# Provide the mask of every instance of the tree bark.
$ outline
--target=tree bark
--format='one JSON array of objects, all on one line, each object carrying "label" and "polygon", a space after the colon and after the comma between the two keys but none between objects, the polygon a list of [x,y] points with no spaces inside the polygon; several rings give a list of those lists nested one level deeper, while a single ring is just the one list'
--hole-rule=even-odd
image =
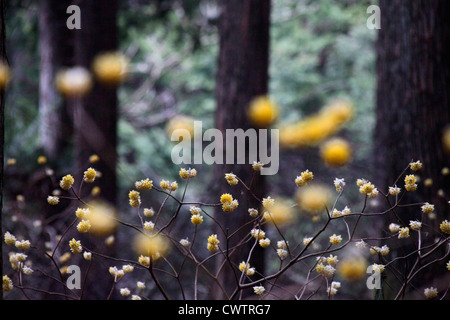
[{"label": "tree bark", "polygon": [[72,65],[73,53],[73,35],[75,34],[66,27],[66,21],[67,17],[66,10],[72,1],[64,0],[57,1],[43,0],[40,3],[39,14],[39,44],[40,64],[39,99],[39,134],[40,144],[44,152],[49,159],[54,162],[60,157],[65,147],[67,147],[72,133],[72,127],[69,114],[68,105],[60,96],[56,90],[54,82],[56,73],[60,67]]},{"label": "tree bark", "polygon": [[[441,169],[449,165],[448,157],[444,152],[442,146],[442,131],[450,122],[450,37],[450,25],[448,18],[450,14],[450,2],[445,0],[418,0],[414,1],[394,0],[380,0],[382,23],[377,46],[377,123],[375,133],[375,158],[378,170],[378,186],[386,190],[411,160],[420,160],[424,165],[422,171],[417,172],[422,182],[428,178],[432,179],[433,185],[427,188],[420,182],[416,192],[408,193],[404,203],[427,202],[435,204],[438,218],[434,221],[428,220],[426,216],[422,217],[418,206],[399,209],[398,214],[406,225],[412,220],[418,219],[438,229],[440,221],[448,217],[449,211],[448,200],[440,196],[438,190],[443,190],[447,198],[450,191],[450,180],[441,174]],[[433,241],[434,236],[429,234],[425,241]],[[403,176],[399,182],[399,187],[404,187]],[[446,268],[439,266],[438,270]]]},{"label": "tree bark", "polygon": [[[88,159],[93,154],[99,155],[100,161],[95,164],[95,169],[101,172],[102,176],[98,180],[98,184],[101,188],[102,197],[111,204],[116,204],[116,188],[117,136],[118,104],[116,87],[102,85],[96,82],[92,90],[88,95],[77,102],[74,108],[74,118],[76,161],[77,172],[82,173],[89,165]],[[81,29],[76,31],[75,60],[76,64],[90,69],[94,57],[101,52],[118,50],[118,32],[116,23],[117,9],[117,1],[103,0],[90,1],[86,0],[81,0],[77,2],[81,10]],[[89,187],[85,186],[84,191],[89,192]]]},{"label": "tree bark", "polygon": [[[267,94],[268,89],[270,0],[229,0],[220,2],[221,8],[221,15],[219,28],[220,46],[216,79],[216,127],[225,135],[226,129],[236,129],[241,128],[245,131],[251,127],[247,115],[246,109],[250,101],[257,96]],[[254,173],[251,165],[224,164],[215,166],[214,177],[215,184],[213,194],[219,196],[224,193],[230,193],[240,202],[237,210],[231,213],[217,212],[218,219],[230,234],[250,220],[248,208],[259,208],[260,204],[247,192],[238,186],[230,187],[226,182],[224,178],[225,173],[232,172],[249,185]],[[221,237],[221,250],[234,247],[239,241],[247,236],[253,226],[249,225],[231,238],[227,243],[225,237]],[[228,266],[222,272],[221,280],[226,290],[230,291],[236,289],[236,278]],[[264,261],[262,248],[257,245],[252,256],[251,265],[255,267],[257,271],[264,272]],[[255,195],[261,199],[265,194],[265,179],[258,174],[253,181],[252,186]],[[247,257],[253,241],[237,250],[230,258],[234,264],[238,264]],[[228,152],[224,142],[224,156]],[[223,297],[218,289],[218,297]],[[236,193],[236,187],[241,189]]]},{"label": "tree bark", "polygon": [[[75,156],[77,176],[82,175],[85,170],[91,166],[101,173],[101,177],[97,179],[95,184],[101,188],[101,195],[103,200],[113,205],[117,205],[117,183],[116,174],[117,152],[117,127],[118,113],[117,88],[113,86],[106,86],[96,82],[89,94],[75,102],[73,119],[74,119]],[[75,30],[75,48],[74,52],[75,64],[90,69],[95,56],[105,51],[116,51],[118,47],[117,11],[118,5],[118,0],[79,0],[74,3],[80,7],[81,15],[81,30]],[[85,296],[86,299],[106,299],[110,290],[109,283],[99,283],[94,281],[89,283]],[[103,239],[92,237],[89,242],[88,246],[102,248],[102,253],[109,256],[115,256],[116,244],[105,247]],[[105,261],[98,261],[91,267],[91,274],[105,274]],[[89,156],[96,154],[100,157],[100,161],[93,164],[89,164]],[[84,183],[82,196],[87,197],[91,189],[90,185]]]},{"label": "tree bark", "polygon": [[[3,189],[4,167],[4,126],[5,104],[5,95],[4,90],[0,90],[0,231],[3,235],[2,221],[3,213]],[[0,61],[6,61],[6,46],[5,48],[6,36],[5,20],[4,9],[4,2],[0,0]],[[0,249],[0,274],[3,278],[3,250]],[[1,289],[0,300],[3,300],[3,289]]]}]

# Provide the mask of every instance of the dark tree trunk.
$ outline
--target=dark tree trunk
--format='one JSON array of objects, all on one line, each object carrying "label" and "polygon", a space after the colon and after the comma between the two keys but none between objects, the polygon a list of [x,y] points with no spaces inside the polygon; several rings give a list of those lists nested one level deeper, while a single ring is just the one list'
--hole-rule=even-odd
[{"label": "dark tree trunk", "polygon": [[[117,88],[113,86],[106,86],[96,82],[89,94],[75,102],[74,109],[75,152],[77,176],[81,175],[88,167],[92,166],[103,175],[94,183],[100,187],[102,199],[114,206],[117,202],[116,192],[117,187],[116,174],[117,152],[117,127],[118,113]],[[118,2],[114,0],[79,0],[74,3],[80,7],[81,15],[81,30],[75,30],[75,64],[90,69],[95,56],[103,52],[118,50],[117,10]],[[106,299],[110,288],[110,282],[98,283],[92,277],[84,298],[89,299]],[[89,246],[99,247],[104,255],[115,256],[116,245],[105,247],[102,239],[91,238]],[[102,274],[107,274],[108,261],[98,261],[91,267],[91,275]],[[92,154],[96,154],[100,157],[100,161],[93,164],[89,164],[89,158]],[[91,186],[85,183],[83,187],[85,197],[89,193]]]},{"label": "dark tree trunk", "polygon": [[44,152],[49,159],[54,162],[60,158],[64,150],[68,145],[72,134],[72,127],[69,114],[68,106],[58,93],[55,88],[54,82],[55,74],[60,67],[72,65],[74,33],[66,27],[66,21],[67,17],[66,10],[72,1],[64,0],[57,1],[45,0],[40,1],[39,16],[39,42],[40,64],[39,99],[39,132],[40,144]]},{"label": "dark tree trunk", "polygon": [[[5,97],[4,90],[0,90],[0,231],[3,236],[2,220],[3,214],[3,188],[4,166],[4,126],[5,104]],[[0,61],[6,61],[6,49],[5,45],[6,39],[5,20],[4,9],[4,2],[0,0]],[[4,251],[0,250],[0,273],[3,278],[3,252]],[[0,295],[0,300],[3,300],[3,288]]]},{"label": "dark tree trunk", "polygon": [[[438,196],[438,189],[443,190],[447,198],[450,191],[450,179],[441,174],[441,169],[449,165],[449,159],[442,149],[442,135],[444,127],[450,122],[450,32],[450,2],[445,0],[417,0],[413,1],[395,0],[380,0],[382,23],[377,46],[377,75],[378,79],[377,98],[377,124],[375,134],[375,155],[378,171],[378,185],[384,189],[393,184],[396,178],[411,160],[421,160],[424,165],[423,170],[417,173],[421,179],[417,192],[408,193],[405,202],[429,202],[435,204],[438,218],[433,222],[424,217],[424,222],[438,228],[440,221],[448,217],[449,207],[446,198]],[[421,219],[420,208],[416,206],[399,210],[398,214],[406,225],[410,220]],[[434,184],[430,187],[425,187],[422,182],[430,177]],[[433,241],[434,236],[429,234],[425,241]],[[404,189],[403,176],[398,185]],[[422,279],[422,284],[429,284],[429,279]],[[441,265],[436,270],[446,270]]]},{"label": "dark tree trunk", "polygon": [[[74,122],[76,153],[76,162],[77,172],[80,174],[90,166],[88,159],[93,154],[99,155],[100,161],[94,167],[103,174],[97,183],[101,188],[102,197],[111,204],[116,204],[116,195],[117,129],[118,107],[116,87],[102,85],[96,82],[91,92],[85,97],[76,103],[74,114]],[[75,63],[90,69],[94,58],[97,54],[107,51],[114,51],[118,49],[117,27],[116,23],[117,9],[117,1],[103,0],[90,1],[86,0],[76,1],[81,10],[81,29],[76,31]],[[90,191],[86,185],[85,192]]]},{"label": "dark tree trunk", "polygon": [[[216,127],[221,130],[225,138],[225,130],[242,128],[244,131],[251,127],[246,112],[249,102],[255,97],[266,94],[268,90],[270,0],[229,0],[220,2],[221,8],[221,15],[219,28],[220,44],[220,50],[218,60],[216,91],[217,108],[216,113]],[[225,173],[232,172],[249,185],[253,172],[251,165],[216,165],[214,175],[215,186],[214,194],[219,196],[224,193],[229,193],[240,202],[237,210],[231,213],[217,212],[218,218],[230,234],[249,221],[248,208],[260,208],[260,204],[240,186],[231,187],[227,184],[224,178]],[[226,246],[224,237],[221,240],[222,249],[232,248],[249,233],[253,225],[250,225],[231,238]],[[257,245],[250,263],[259,272],[264,270],[263,250]],[[236,280],[232,271],[226,267],[221,278],[226,290],[233,290],[236,286]],[[265,194],[265,180],[258,174],[253,181],[252,187],[256,196],[262,198]],[[230,257],[234,264],[238,264],[247,257],[252,243],[242,247]],[[228,152],[224,146],[224,155]]]}]

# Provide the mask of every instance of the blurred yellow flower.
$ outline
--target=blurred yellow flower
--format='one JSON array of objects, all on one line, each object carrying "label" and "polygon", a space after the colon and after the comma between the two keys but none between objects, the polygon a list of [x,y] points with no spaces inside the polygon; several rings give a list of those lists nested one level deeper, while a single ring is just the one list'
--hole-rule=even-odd
[{"label": "blurred yellow flower", "polygon": [[323,140],[328,138],[337,132],[346,122],[350,120],[353,114],[353,106],[349,101],[342,99],[337,99],[332,101],[324,107],[316,114],[310,116],[298,122],[282,126],[280,129],[280,144],[285,147],[298,148],[309,146],[315,146]]},{"label": "blurred yellow flower", "polygon": [[345,258],[339,262],[337,266],[338,274],[348,281],[357,281],[363,279],[367,274],[367,270],[368,264],[366,260],[362,257],[351,257],[349,258]]},{"label": "blurred yellow flower", "polygon": [[[192,140],[194,137],[194,118],[186,115],[176,115],[167,122],[165,129],[167,135],[170,140],[175,130],[179,129],[183,129],[188,131]],[[182,136],[178,137],[173,137],[177,139],[179,138],[181,142],[183,140]]]},{"label": "blurred yellow flower", "polygon": [[346,140],[339,138],[333,138],[324,143],[321,147],[320,152],[321,157],[324,162],[328,165],[332,167],[340,167],[346,165],[350,161],[352,154],[352,149],[350,145]]},{"label": "blurred yellow flower", "polygon": [[11,77],[10,73],[10,69],[9,66],[2,61],[0,61],[0,90],[2,90],[6,87],[9,82]]},{"label": "blurred yellow flower", "polygon": [[165,255],[169,252],[170,248],[170,243],[167,238],[161,235],[152,235],[149,233],[139,233],[134,239],[133,246],[136,253],[147,257],[151,257],[152,260],[158,260],[161,256]]},{"label": "blurred yellow flower", "polygon": [[118,52],[106,52],[98,55],[95,58],[92,65],[92,69],[95,76],[99,82],[112,85],[116,85],[124,81],[127,75],[128,69],[129,64],[127,58],[122,54]]},{"label": "blurred yellow flower", "polygon": [[69,97],[82,96],[86,94],[91,90],[93,83],[91,75],[88,70],[79,66],[61,70],[56,74],[55,79],[55,84],[58,91],[62,94]]},{"label": "blurred yellow flower", "polygon": [[89,219],[90,225],[91,223],[90,233],[99,236],[106,236],[110,235],[116,231],[118,224],[116,217],[117,216],[116,209],[108,203],[98,200],[88,203],[90,210]]},{"label": "blurred yellow flower", "polygon": [[278,118],[279,114],[279,108],[269,97],[265,96],[257,97],[250,102],[248,110],[248,117],[251,123],[255,126],[259,128],[267,128]]},{"label": "blurred yellow flower", "polygon": [[279,226],[289,225],[295,218],[295,214],[291,204],[288,200],[281,198],[277,198],[274,205],[269,209],[265,212],[263,216],[267,221],[272,222]]},{"label": "blurred yellow flower", "polygon": [[297,201],[299,206],[303,209],[305,213],[314,216],[318,215],[324,212],[325,208],[329,203],[331,199],[331,192],[330,188],[320,184],[311,184],[310,187],[298,189],[296,196]]}]

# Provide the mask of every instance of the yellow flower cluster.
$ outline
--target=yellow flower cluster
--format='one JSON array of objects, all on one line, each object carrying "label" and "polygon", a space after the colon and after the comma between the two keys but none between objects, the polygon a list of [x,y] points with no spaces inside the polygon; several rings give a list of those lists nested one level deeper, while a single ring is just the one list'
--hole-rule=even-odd
[{"label": "yellow flower cluster", "polygon": [[265,96],[261,96],[252,100],[249,105],[248,112],[248,117],[251,123],[255,126],[259,128],[267,128],[278,118],[279,114],[279,108],[269,97]]},{"label": "yellow flower cluster", "polygon": [[245,262],[246,261],[242,261],[239,265],[239,269],[242,273],[243,271],[247,276],[251,276],[254,275],[255,271],[255,269],[254,267],[250,267],[250,264]]},{"label": "yellow flower cluster", "polygon": [[217,238],[217,234],[213,234],[209,236],[208,240],[207,249],[211,252],[216,252],[219,248],[219,246],[218,246],[220,242]]},{"label": "yellow flower cluster", "polygon": [[197,173],[196,169],[192,169],[190,168],[187,170],[183,168],[179,171],[179,174],[182,179],[186,179],[195,177],[197,174]]},{"label": "yellow flower cluster", "polygon": [[357,184],[359,187],[359,192],[364,195],[366,195],[371,198],[375,198],[378,194],[378,191],[376,187],[370,182],[365,180],[366,179],[359,179],[357,180]]},{"label": "yellow flower cluster", "polygon": [[327,141],[321,146],[320,151],[320,155],[322,159],[325,163],[331,167],[341,167],[345,165],[350,161],[352,154],[352,149],[348,141],[341,138],[334,138]]},{"label": "yellow flower cluster", "polygon": [[169,192],[174,191],[178,189],[178,183],[175,181],[171,183],[169,181],[165,180],[161,180],[160,184],[161,188]]},{"label": "yellow flower cluster", "polygon": [[200,225],[203,221],[203,216],[200,215],[201,211],[201,210],[199,207],[193,206],[190,208],[191,216],[191,222],[195,225]]},{"label": "yellow flower cluster", "polygon": [[84,176],[83,179],[86,183],[90,183],[94,182],[95,179],[97,174],[94,168],[89,168],[84,172]]},{"label": "yellow flower cluster", "polygon": [[221,195],[220,201],[222,204],[222,210],[225,212],[229,213],[235,210],[238,206],[239,205],[238,200],[234,199],[233,198],[230,194],[226,193]]},{"label": "yellow flower cluster", "polygon": [[347,257],[340,262],[338,266],[338,272],[340,276],[347,280],[352,282],[360,280],[366,276],[367,268],[367,263],[365,259],[361,257]]},{"label": "yellow flower cluster", "polygon": [[134,190],[133,190],[129,192],[129,204],[133,207],[138,207],[140,204],[141,203],[140,194],[138,191]]},{"label": "yellow flower cluster", "polygon": [[225,178],[229,185],[233,186],[238,184],[238,180],[235,174],[231,173],[226,173],[225,176]]},{"label": "yellow flower cluster", "polygon": [[312,172],[307,169],[306,171],[301,172],[300,176],[297,176],[295,180],[295,182],[298,187],[302,187],[306,185],[308,183],[313,180],[314,176]]},{"label": "yellow flower cluster", "polygon": [[136,189],[141,190],[150,190],[153,186],[153,181],[149,180],[149,178],[144,179],[139,181],[136,181],[135,184]]},{"label": "yellow flower cluster", "polygon": [[8,65],[2,61],[0,61],[0,90],[2,90],[6,87],[9,82],[11,77],[10,73],[10,69]]},{"label": "yellow flower cluster", "polygon": [[405,182],[405,189],[410,192],[414,191],[417,189],[416,178],[414,175],[407,175],[404,180]]},{"label": "yellow flower cluster", "polygon": [[55,205],[59,204],[59,197],[55,196],[48,196],[47,198],[47,202],[51,205]]},{"label": "yellow flower cluster", "polygon": [[80,97],[86,95],[91,89],[93,85],[92,77],[89,71],[83,67],[79,66],[74,67],[65,69],[58,71],[55,77],[55,84],[58,91],[65,96],[70,97]]},{"label": "yellow flower cluster", "polygon": [[128,67],[128,61],[124,55],[120,53],[116,52],[106,52],[100,54],[96,56],[93,62],[92,67],[93,72],[99,82],[111,85],[116,85],[124,81],[127,75]]},{"label": "yellow flower cluster", "polygon": [[65,190],[69,190],[72,186],[74,182],[74,179],[72,175],[68,174],[61,179],[60,184],[61,189]]},{"label": "yellow flower cluster", "polygon": [[421,160],[414,162],[409,163],[411,164],[410,165],[411,170],[416,171],[421,169],[422,167],[422,163],[419,161]]},{"label": "yellow flower cluster", "polygon": [[350,120],[353,114],[353,108],[352,104],[344,100],[335,100],[321,109],[321,111],[299,122],[287,125],[280,129],[280,144],[283,146],[293,148],[300,148],[310,146],[314,146],[338,132],[341,127],[349,120]]},{"label": "yellow flower cluster", "polygon": [[69,245],[72,252],[72,253],[77,254],[82,252],[82,248],[81,241],[78,240],[78,241],[73,238],[73,239],[69,241]]},{"label": "yellow flower cluster", "polygon": [[445,233],[448,234],[450,234],[450,222],[448,220],[444,220],[440,225],[440,230]]},{"label": "yellow flower cluster", "polygon": [[11,279],[6,275],[4,275],[2,279],[2,288],[4,292],[7,292],[12,290],[13,288],[13,283]]}]

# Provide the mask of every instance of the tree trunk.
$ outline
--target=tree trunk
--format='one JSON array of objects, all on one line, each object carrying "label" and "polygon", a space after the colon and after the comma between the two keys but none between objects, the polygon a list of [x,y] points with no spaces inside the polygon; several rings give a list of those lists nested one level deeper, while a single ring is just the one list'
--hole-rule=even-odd
[{"label": "tree trunk", "polygon": [[[3,211],[3,188],[4,166],[4,126],[5,104],[5,97],[4,90],[0,89],[0,231],[3,235],[2,221]],[[0,1],[0,61],[6,61],[6,50],[5,46],[6,38],[5,22],[4,9],[4,5],[3,1]],[[0,273],[3,278],[3,250],[0,250]],[[3,300],[3,288],[0,295],[0,300]]]},{"label": "tree trunk", "polygon": [[[95,83],[91,92],[75,104],[74,121],[76,152],[76,165],[78,174],[84,172],[90,165],[88,159],[93,154],[97,154],[101,160],[95,164],[95,169],[101,172],[102,176],[98,180],[98,184],[101,188],[102,197],[111,204],[116,204],[116,193],[117,131],[118,107],[116,87],[111,87]],[[90,69],[94,57],[101,52],[117,50],[118,40],[116,20],[117,10],[117,1],[103,0],[90,1],[86,0],[81,0],[77,2],[81,10],[81,29],[76,31],[75,60],[76,64]],[[84,190],[88,193],[89,187],[85,186]]]},{"label": "tree trunk", "polygon": [[[449,207],[444,197],[439,196],[438,190],[443,190],[447,198],[450,191],[450,180],[441,174],[441,169],[449,165],[449,161],[442,148],[442,135],[444,127],[450,123],[450,37],[450,25],[448,18],[450,14],[450,2],[445,0],[418,0],[414,1],[394,0],[380,0],[382,23],[377,46],[377,124],[375,134],[375,158],[378,170],[378,186],[385,190],[392,185],[397,177],[411,160],[420,160],[424,165],[422,171],[416,173],[421,177],[417,192],[408,193],[405,202],[429,202],[436,205],[437,219],[432,222],[424,216],[424,222],[438,228],[440,221],[448,217]],[[398,213],[404,224],[408,225],[410,220],[422,219],[419,207],[402,208]],[[430,177],[434,184],[430,187],[425,187],[422,182]],[[434,235],[429,234],[424,245],[434,239]],[[403,176],[399,182],[399,187],[404,187]],[[446,270],[441,265],[435,271]],[[431,279],[422,279],[424,285]]]},{"label": "tree trunk", "polygon": [[[219,28],[220,44],[216,85],[216,100],[217,104],[216,117],[216,127],[225,135],[226,129],[235,129],[242,128],[244,131],[251,127],[247,115],[246,109],[250,101],[257,96],[267,94],[268,86],[270,0],[229,0],[221,2],[221,15]],[[260,204],[240,186],[231,187],[227,184],[224,178],[225,173],[232,172],[248,184],[254,172],[251,165],[224,164],[215,166],[214,177],[215,185],[213,193],[219,197],[224,193],[229,193],[240,202],[237,210],[231,213],[217,212],[218,219],[230,234],[250,220],[248,208],[259,208]],[[231,238],[226,245],[226,239],[222,236],[221,243],[222,250],[233,247],[242,239],[247,236],[253,226],[249,225]],[[229,291],[236,289],[236,278],[228,266],[222,273],[221,281],[224,285],[225,289]],[[257,245],[250,263],[261,273],[264,269],[264,262],[262,249]],[[265,180],[258,174],[255,178],[252,185],[255,195],[261,198],[265,195]],[[242,247],[230,257],[233,263],[238,264],[247,257],[252,243],[250,243]],[[224,156],[227,152],[224,142]]]},{"label": "tree trunk", "polygon": [[[117,130],[118,110],[117,91],[116,87],[103,85],[95,82],[94,86],[89,94],[75,102],[74,111],[75,153],[77,176],[81,175],[87,168],[91,166],[101,173],[101,177],[94,183],[100,187],[102,199],[114,206],[117,202],[117,183],[116,178],[117,148]],[[116,51],[118,47],[118,33],[116,19],[118,2],[114,0],[79,0],[74,3],[80,7],[81,15],[81,30],[76,30],[75,43],[75,64],[90,69],[95,56],[106,51]],[[85,295],[86,299],[106,299],[110,288],[108,282],[98,283],[92,280],[89,285]],[[91,238],[89,246],[101,248],[102,253],[109,256],[115,256],[116,245],[105,247],[103,239]],[[91,267],[91,275],[98,274],[107,274],[107,269],[108,261],[98,261]],[[100,161],[93,164],[89,164],[89,156],[96,154],[100,157]],[[83,190],[83,198],[89,193],[91,186],[84,183]],[[116,291],[112,297],[116,297]]]},{"label": "tree trunk", "polygon": [[44,152],[49,159],[54,162],[60,157],[65,147],[67,147],[69,140],[72,135],[72,128],[69,113],[68,106],[60,97],[54,86],[55,74],[59,68],[71,65],[73,56],[73,35],[75,34],[66,27],[66,21],[67,17],[66,10],[72,1],[62,0],[59,1],[43,0],[40,2],[39,17],[39,42],[40,64],[39,99],[39,139]]}]

